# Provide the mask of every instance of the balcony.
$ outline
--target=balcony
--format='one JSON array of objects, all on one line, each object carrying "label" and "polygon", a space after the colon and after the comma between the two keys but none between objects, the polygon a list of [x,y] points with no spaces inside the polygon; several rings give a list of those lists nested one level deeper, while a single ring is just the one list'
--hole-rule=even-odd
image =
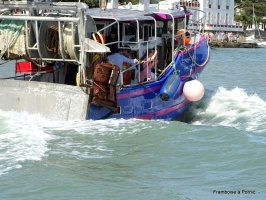
[{"label": "balcony", "polygon": [[180,0],[180,6],[193,7],[198,7],[196,8],[200,7],[200,3],[199,2],[194,0],[190,1],[184,0]]}]

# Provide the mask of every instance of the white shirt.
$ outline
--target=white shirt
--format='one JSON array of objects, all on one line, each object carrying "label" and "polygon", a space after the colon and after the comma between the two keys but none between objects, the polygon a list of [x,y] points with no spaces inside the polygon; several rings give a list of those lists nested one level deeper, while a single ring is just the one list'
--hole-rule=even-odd
[{"label": "white shirt", "polygon": [[125,56],[118,53],[117,53],[110,55],[107,57],[109,61],[113,63],[113,64],[118,66],[120,69],[121,72],[122,70],[123,62],[129,63],[132,64],[137,63],[137,59],[130,59]]}]

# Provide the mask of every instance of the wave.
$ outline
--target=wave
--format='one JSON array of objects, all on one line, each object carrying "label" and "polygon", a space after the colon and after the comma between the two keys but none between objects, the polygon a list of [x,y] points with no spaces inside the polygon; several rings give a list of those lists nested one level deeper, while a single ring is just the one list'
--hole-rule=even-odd
[{"label": "wave", "polygon": [[20,168],[22,167],[21,163],[27,160],[41,160],[45,154],[48,149],[47,144],[47,140],[51,139],[49,135],[45,133],[42,127],[37,121],[41,122],[42,120],[34,115],[21,114],[14,112],[4,112],[0,111],[0,176],[4,174],[13,169]]},{"label": "wave", "polygon": [[266,102],[256,94],[249,94],[243,89],[237,87],[231,90],[229,90],[223,87],[219,87],[217,91],[215,92],[208,90],[207,89],[206,94],[202,101],[194,103],[189,108],[187,115],[187,120],[186,122],[194,124],[213,125],[217,125],[234,127],[240,130],[244,130],[250,132],[262,133],[266,133]]},{"label": "wave", "polygon": [[125,140],[135,135],[156,131],[167,128],[170,122],[160,121],[150,121],[133,119],[131,120],[117,119],[92,121],[94,120],[80,121],[49,121],[38,115],[30,115],[26,113],[21,113],[9,111],[8,112],[0,111],[0,176],[9,172],[9,171],[23,167],[23,162],[30,161],[40,161],[45,157],[52,155],[60,155],[65,157],[79,159],[102,158],[113,156],[114,149],[107,144],[114,141]]},{"label": "wave", "polygon": [[125,144],[125,141],[131,141],[131,138],[138,138],[138,136],[142,137],[144,133],[147,134],[152,133],[159,130],[167,129],[169,122],[161,121],[152,121],[133,119],[129,120],[121,119],[110,119],[106,120],[99,120],[95,121],[91,120],[83,121],[76,121],[60,122],[45,128],[46,132],[57,137],[53,142],[52,147],[52,151],[48,154],[58,154],[63,155],[70,158],[74,157],[78,159],[105,158],[114,156],[114,154],[116,147],[112,145],[118,143],[123,146],[132,145],[130,144]]}]

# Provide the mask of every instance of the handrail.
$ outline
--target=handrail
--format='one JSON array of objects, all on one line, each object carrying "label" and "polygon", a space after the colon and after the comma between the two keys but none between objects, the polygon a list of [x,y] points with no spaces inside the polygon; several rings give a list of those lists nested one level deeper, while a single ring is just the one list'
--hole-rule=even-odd
[{"label": "handrail", "polygon": [[3,1],[1,5],[0,3],[0,8],[4,8],[15,9],[19,8],[32,9],[36,9],[41,10],[39,9],[61,10],[72,10],[81,9],[86,10],[88,7],[88,5],[84,3],[76,2],[48,2],[24,1]]},{"label": "handrail", "polygon": [[[198,9],[190,8],[190,11],[194,12],[193,13],[192,17],[193,16],[198,16],[201,18],[197,19],[189,19],[189,23],[188,26],[192,27],[192,29],[193,31],[198,30],[199,32],[203,32],[204,30],[204,26],[205,22],[204,21],[206,17],[206,12],[203,11]],[[202,16],[199,14],[200,15],[196,14],[197,12],[202,13]],[[194,27],[196,24],[196,28],[194,30]]]},{"label": "handrail", "polygon": [[[67,17],[51,17],[35,16],[31,16],[19,15],[20,20],[25,20],[32,21],[30,20],[40,21],[55,21],[72,22],[78,22],[80,19],[77,17],[71,17],[73,18]],[[18,15],[0,15],[0,19],[7,19],[11,20],[14,19],[18,20]]]}]

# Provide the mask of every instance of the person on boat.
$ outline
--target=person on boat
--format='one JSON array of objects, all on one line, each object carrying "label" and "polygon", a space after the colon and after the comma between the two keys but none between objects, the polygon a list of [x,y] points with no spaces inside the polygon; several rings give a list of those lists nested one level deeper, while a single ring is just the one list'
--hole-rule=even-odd
[{"label": "person on boat", "polygon": [[140,77],[139,82],[149,81],[153,79],[155,77],[152,77],[152,68],[153,68],[155,63],[154,61],[157,55],[157,51],[153,50],[148,53],[148,57],[146,56],[145,55],[142,61],[142,70],[140,72]]},{"label": "person on boat", "polygon": [[124,55],[123,54],[123,49],[118,49],[117,53],[112,54],[107,57],[109,61],[109,62],[113,63],[113,64],[118,66],[120,69],[120,71],[122,71],[122,67],[124,62],[132,64],[136,64],[140,62],[136,59],[131,59],[129,58]]},{"label": "person on boat", "polygon": [[57,83],[64,84],[65,82],[67,71],[67,67],[68,63],[59,61],[55,61],[57,62],[54,62],[53,69],[54,67],[54,82]]},{"label": "person on boat", "polygon": [[[136,64],[140,62],[136,59],[131,59],[123,55],[123,49],[118,49],[118,52],[108,56],[108,58],[107,56],[108,61],[112,63],[120,68],[120,71],[122,71],[123,64],[124,62],[132,64]],[[121,77],[119,77],[118,83],[121,83]]]},{"label": "person on boat", "polygon": [[18,10],[16,9],[14,9],[13,12],[13,14],[18,14]]},{"label": "person on boat", "polygon": [[[105,42],[110,49],[111,52],[106,55],[108,55],[116,53],[118,48],[118,43],[113,43],[118,41],[117,34],[115,30],[111,30],[110,34],[107,36]],[[114,44],[109,44],[108,46],[108,43],[112,43]]]},{"label": "person on boat", "polygon": [[[127,70],[127,69],[131,67],[132,64],[125,62],[123,62],[122,69],[123,71],[126,70],[123,74],[123,84],[125,85],[129,85],[131,81],[132,72],[131,70]],[[129,49],[124,49],[123,51],[123,55],[131,59],[133,58],[132,54],[129,53]],[[124,46],[128,48],[130,47],[128,46]]]}]

